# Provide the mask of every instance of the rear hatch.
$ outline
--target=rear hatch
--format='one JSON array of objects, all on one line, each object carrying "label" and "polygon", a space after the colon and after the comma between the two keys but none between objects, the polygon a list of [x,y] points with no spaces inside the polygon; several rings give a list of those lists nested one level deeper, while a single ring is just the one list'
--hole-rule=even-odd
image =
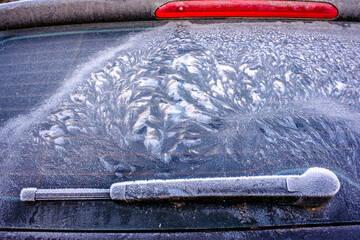
[{"label": "rear hatch", "polygon": [[[307,22],[215,20],[190,20],[186,21],[135,22],[62,26],[3,31],[0,36],[0,183],[0,229],[117,231],[207,229],[245,229],[261,227],[300,226],[355,224],[359,222],[359,159],[360,131],[359,126],[360,24],[347,22]],[[301,174],[310,167],[321,167],[329,169],[337,175],[341,184],[340,192],[325,206],[314,209],[274,203],[245,201],[157,201],[134,203],[111,201],[57,201],[21,202],[19,196],[23,187],[51,188],[109,188],[112,183],[135,180]]]}]

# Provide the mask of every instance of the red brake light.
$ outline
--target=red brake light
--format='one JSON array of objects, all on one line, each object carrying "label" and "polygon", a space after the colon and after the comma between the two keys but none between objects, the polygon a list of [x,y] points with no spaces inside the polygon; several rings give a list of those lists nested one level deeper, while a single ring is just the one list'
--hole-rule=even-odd
[{"label": "red brake light", "polygon": [[328,3],[314,2],[307,2],[280,0],[191,0],[187,1],[183,1],[169,2],[158,8],[155,14],[157,18],[187,18],[210,17],[255,17],[278,18],[303,18],[332,19],[338,16],[338,10],[332,5]]}]

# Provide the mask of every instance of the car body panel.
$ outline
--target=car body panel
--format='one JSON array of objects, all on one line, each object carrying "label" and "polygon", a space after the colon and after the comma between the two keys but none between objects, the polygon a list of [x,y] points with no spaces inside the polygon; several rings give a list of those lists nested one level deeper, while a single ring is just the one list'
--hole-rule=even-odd
[{"label": "car body panel", "polygon": [[304,238],[325,240],[328,239],[358,239],[360,236],[360,229],[359,225],[347,225],[343,226],[332,226],[310,227],[274,229],[262,229],[242,231],[226,230],[228,231],[186,232],[165,232],[121,233],[108,233],[104,232],[100,233],[68,232],[64,232],[60,233],[56,232],[5,232],[0,232],[0,237],[4,239],[54,239],[58,239],[58,238],[71,240],[72,239],[120,239],[160,239],[215,239],[213,238],[222,239],[304,239]]},{"label": "car body panel", "polygon": [[[14,2],[0,5],[0,29],[26,28],[31,27],[55,25],[83,23],[126,21],[153,20],[158,19],[154,16],[157,8],[170,1],[166,0],[100,0],[28,0],[26,1]],[[326,2],[332,4],[338,9],[339,13],[337,20],[345,20],[358,21],[360,18],[360,3],[356,0],[313,0],[313,2]]]}]

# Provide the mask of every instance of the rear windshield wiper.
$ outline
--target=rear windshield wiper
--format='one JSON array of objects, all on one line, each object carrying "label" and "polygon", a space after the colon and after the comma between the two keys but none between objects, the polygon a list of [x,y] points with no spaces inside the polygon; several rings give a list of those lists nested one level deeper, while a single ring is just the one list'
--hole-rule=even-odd
[{"label": "rear windshield wiper", "polygon": [[201,198],[224,198],[228,197],[245,199],[248,198],[271,198],[279,201],[276,202],[304,206],[314,207],[320,206],[328,202],[340,189],[340,184],[336,175],[332,172],[323,168],[309,168],[306,172],[301,175],[271,176],[238,177],[212,178],[177,179],[171,180],[147,180],[115,183],[111,185],[110,189],[93,189],[89,188],[59,189],[49,189],[23,188],[20,194],[20,200],[25,201],[66,200],[95,200],[104,199],[126,201],[140,201],[166,199],[171,200]]}]

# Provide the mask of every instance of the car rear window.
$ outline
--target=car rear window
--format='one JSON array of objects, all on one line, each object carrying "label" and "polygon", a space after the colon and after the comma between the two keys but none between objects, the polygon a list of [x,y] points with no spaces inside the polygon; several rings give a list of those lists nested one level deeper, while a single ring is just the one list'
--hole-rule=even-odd
[{"label": "car rear window", "polygon": [[[355,24],[261,22],[213,23],[203,22],[132,23],[73,26],[3,32],[0,36],[0,187],[0,228],[79,230],[121,230],[198,229],[252,227],[343,222],[356,222],[360,220],[359,203],[360,89],[359,83],[360,75],[360,26]],[[293,174],[299,174],[314,166],[328,168],[338,175],[342,185],[339,194],[321,209],[308,209],[271,203],[231,202],[212,203],[203,201],[130,203],[107,201],[57,201],[26,203],[20,201],[19,194],[22,187],[53,188],[109,188],[112,183],[131,180]]]}]

